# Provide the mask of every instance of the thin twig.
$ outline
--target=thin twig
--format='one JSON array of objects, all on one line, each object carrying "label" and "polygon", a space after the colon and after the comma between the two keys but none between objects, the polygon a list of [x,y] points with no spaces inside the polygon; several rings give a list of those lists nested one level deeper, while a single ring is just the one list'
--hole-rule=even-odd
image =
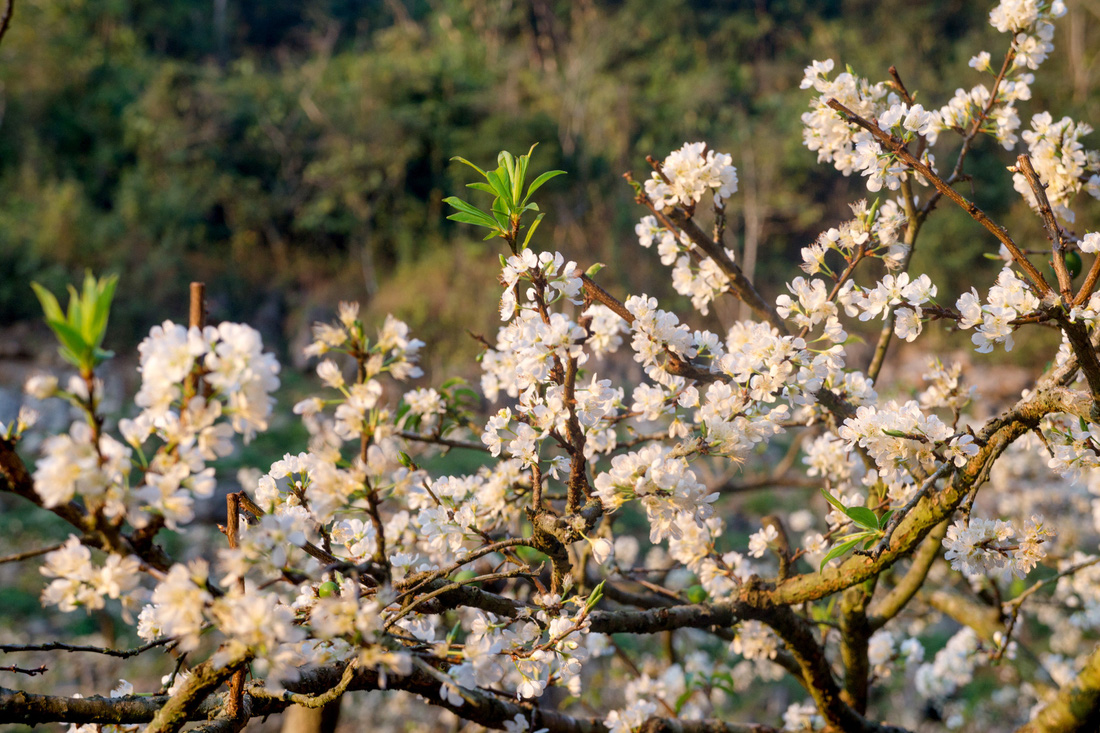
[{"label": "thin twig", "polygon": [[9,666],[0,667],[0,671],[4,671],[31,676],[31,677],[44,674],[49,670],[44,664],[36,668],[24,668],[14,665]]},{"label": "thin twig", "polygon": [[42,548],[0,557],[0,564],[12,562],[16,562],[35,557],[52,552],[63,547],[66,543],[60,543]]},{"label": "thin twig", "polygon": [[504,572],[481,575],[465,581],[448,583],[433,591],[417,598],[385,622],[384,630],[388,630],[398,621],[413,611],[419,606],[427,601],[451,591],[473,583],[484,582],[522,577],[529,577],[533,574],[525,567]]},{"label": "thin twig", "polygon": [[907,504],[899,510],[895,511],[888,522],[882,538],[872,551],[872,557],[877,559],[889,546],[893,532],[903,519],[924,497],[934,485],[937,480],[947,474],[949,470],[954,468],[954,464],[950,462],[945,462],[931,475],[921,485]]},{"label": "thin twig", "polygon": [[56,642],[48,642],[43,644],[29,645],[0,645],[0,653],[20,652],[64,651],[70,653],[93,653],[120,658],[128,658],[136,656],[157,647],[166,645],[175,641],[175,637],[162,637],[136,648],[120,650],[84,645],[72,645]]},{"label": "thin twig", "polygon": [[[246,670],[242,668],[234,672],[229,683],[229,694],[226,707],[226,715],[230,721],[239,721],[244,717],[242,704]],[[240,496],[237,492],[226,495],[227,517],[225,532],[230,549],[237,549],[239,544]],[[244,579],[238,578],[238,589],[243,594],[245,590]]]},{"label": "thin twig", "polygon": [[433,444],[451,448],[457,448],[473,450],[481,452],[489,452],[489,448],[484,444],[471,441],[465,441],[454,439],[445,438],[433,435],[423,435],[410,431],[398,431],[397,435],[407,440]]}]

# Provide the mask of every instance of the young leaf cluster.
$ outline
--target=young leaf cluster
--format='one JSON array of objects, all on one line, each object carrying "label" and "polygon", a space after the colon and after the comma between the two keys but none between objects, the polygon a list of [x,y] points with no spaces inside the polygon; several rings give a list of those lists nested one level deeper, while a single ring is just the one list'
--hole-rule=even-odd
[{"label": "young leaf cluster", "polygon": [[522,244],[517,248],[516,241],[522,228],[521,219],[525,213],[540,211],[538,205],[530,200],[533,194],[548,181],[565,172],[560,170],[547,171],[536,177],[524,191],[524,186],[531,154],[535,145],[527,153],[515,156],[505,150],[498,155],[498,168],[487,172],[463,157],[452,158],[471,167],[486,180],[467,184],[471,188],[494,195],[494,200],[488,212],[484,211],[457,197],[448,197],[443,201],[458,210],[448,219],[489,229],[486,240],[496,237],[505,238],[514,254],[526,249],[544,214],[540,212],[529,228]]},{"label": "young leaf cluster", "polygon": [[836,545],[826,554],[821,563],[819,569],[823,569],[827,563],[833,559],[844,555],[861,543],[865,544],[863,549],[869,549],[873,542],[882,536],[885,528],[894,510],[888,510],[880,516],[876,515],[874,511],[864,506],[845,506],[825,489],[821,489],[821,493],[832,506],[851,520],[861,530],[839,538]]},{"label": "young leaf cluster", "polygon": [[79,294],[72,285],[68,286],[70,297],[67,312],[63,312],[56,297],[38,283],[30,283],[45,313],[47,323],[60,341],[60,354],[65,360],[78,368],[82,377],[89,377],[97,365],[112,357],[114,353],[101,349],[106,330],[111,304],[118,280],[117,275],[97,278],[87,270],[82,290]]}]

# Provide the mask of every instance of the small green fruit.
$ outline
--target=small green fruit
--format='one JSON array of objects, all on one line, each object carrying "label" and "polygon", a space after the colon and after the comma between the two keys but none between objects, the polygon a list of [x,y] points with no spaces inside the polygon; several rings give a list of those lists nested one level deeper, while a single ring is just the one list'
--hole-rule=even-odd
[{"label": "small green fruit", "polygon": [[338,584],[332,581],[328,581],[321,584],[318,588],[318,596],[321,598],[327,598],[337,596],[340,590]]},{"label": "small green fruit", "polygon": [[1082,259],[1080,253],[1076,250],[1070,250],[1065,253],[1065,263],[1071,279],[1076,277],[1082,272]]},{"label": "small green fruit", "polygon": [[[1064,259],[1068,273],[1071,279],[1075,278],[1081,273],[1082,267],[1082,259],[1080,253],[1076,250],[1067,250],[1064,255]],[[1057,271],[1055,270],[1053,260],[1048,260],[1048,270],[1052,278],[1057,281]]]},{"label": "small green fruit", "polygon": [[707,593],[703,586],[698,584],[688,587],[686,590],[686,594],[689,601],[694,604],[703,603],[707,597]]}]

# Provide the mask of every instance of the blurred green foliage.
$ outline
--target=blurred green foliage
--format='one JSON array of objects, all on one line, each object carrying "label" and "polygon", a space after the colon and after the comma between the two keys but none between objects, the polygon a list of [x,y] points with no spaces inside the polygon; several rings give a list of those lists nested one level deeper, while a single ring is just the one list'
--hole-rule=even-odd
[{"label": "blurred green foliage", "polygon": [[[445,195],[460,191],[466,176],[452,156],[488,161],[501,149],[524,150],[539,141],[540,168],[568,171],[539,192],[539,206],[549,214],[536,238],[587,265],[607,262],[600,279],[611,287],[668,295],[654,276],[660,265],[635,255],[632,227],[640,213],[620,175],[630,169],[643,178],[647,153],[660,157],[687,140],[703,140],[734,155],[743,189],[730,203],[730,230],[740,247],[747,216],[760,224],[762,288],[775,294],[799,248],[847,215],[846,202],[866,195],[861,181],[842,179],[801,146],[799,117],[809,98],[797,86],[810,59],[832,57],[877,80],[893,63],[924,104],[940,105],[956,87],[982,81],[965,63],[980,49],[1002,54],[1006,44],[986,23],[990,2],[882,0],[778,1],[498,0],[273,0],[257,3],[126,0],[42,0],[20,4],[0,53],[0,324],[36,316],[29,279],[57,291],[85,268],[123,274],[108,345],[120,348],[138,339],[152,322],[185,316],[189,280],[206,280],[214,318],[270,319],[278,330],[308,322],[338,298],[355,298],[410,319],[418,334],[458,358],[478,349],[453,319],[460,309],[491,337],[493,304],[470,313],[468,295],[493,286],[497,250],[488,259],[472,228],[446,221]],[[1097,120],[1094,55],[1100,46],[1096,16],[1076,6],[1059,25],[1055,54],[1039,72],[1034,110],[1051,103],[1055,114]],[[945,296],[967,287],[992,247],[991,239],[958,212],[944,212],[927,226],[914,266],[933,275]],[[982,142],[970,166],[977,201],[1009,224],[1042,236],[1002,173],[1009,154]]]}]

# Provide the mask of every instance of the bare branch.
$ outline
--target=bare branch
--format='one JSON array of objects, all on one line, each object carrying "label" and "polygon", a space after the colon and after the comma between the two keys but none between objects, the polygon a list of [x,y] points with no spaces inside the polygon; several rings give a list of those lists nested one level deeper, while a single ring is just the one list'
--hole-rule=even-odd
[{"label": "bare branch", "polygon": [[72,645],[55,642],[33,645],[0,645],[0,652],[6,653],[19,652],[29,652],[62,651],[72,653],[91,653],[120,658],[128,658],[136,656],[157,647],[173,643],[174,639],[170,637],[163,637],[136,648],[120,650],[91,646]]}]

